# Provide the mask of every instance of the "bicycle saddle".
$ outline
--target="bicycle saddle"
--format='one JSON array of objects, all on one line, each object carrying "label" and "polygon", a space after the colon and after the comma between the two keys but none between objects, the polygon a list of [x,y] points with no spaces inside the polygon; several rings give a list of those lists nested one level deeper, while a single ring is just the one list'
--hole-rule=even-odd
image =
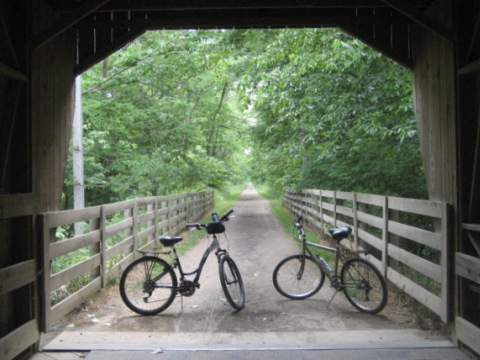
[{"label": "bicycle saddle", "polygon": [[344,226],[344,227],[337,228],[333,228],[328,230],[334,240],[338,240],[339,241],[347,237],[352,232],[352,228],[348,226]]},{"label": "bicycle saddle", "polygon": [[159,239],[160,243],[166,247],[172,247],[177,243],[183,240],[183,238],[181,237],[176,237],[164,236],[166,237],[162,237]]}]

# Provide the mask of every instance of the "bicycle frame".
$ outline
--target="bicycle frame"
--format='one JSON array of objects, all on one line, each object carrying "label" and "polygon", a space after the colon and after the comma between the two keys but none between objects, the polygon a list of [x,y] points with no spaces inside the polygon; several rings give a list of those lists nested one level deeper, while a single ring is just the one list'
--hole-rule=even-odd
[{"label": "bicycle frame", "polygon": [[[184,288],[183,283],[187,276],[196,275],[192,282],[197,288],[199,285],[199,280],[204,266],[209,256],[212,251],[216,250],[215,254],[219,257],[220,253],[224,253],[227,251],[220,248],[220,245],[216,234],[214,234],[211,243],[205,251],[202,257],[198,266],[195,270],[188,272],[184,271],[175,247],[173,247],[174,258],[172,266],[175,268],[177,268],[180,276],[180,285],[173,288],[176,290],[180,290]],[[165,272],[152,279],[154,283],[160,279],[165,273]],[[163,285],[156,285],[156,287],[161,288],[167,288]]]},{"label": "bicycle frame", "polygon": [[209,256],[212,251],[217,250],[216,254],[221,251],[218,239],[216,234],[214,234],[211,243],[205,251],[199,264],[198,268],[190,272],[184,272],[175,248],[173,248],[175,258],[174,262],[174,266],[177,266],[179,271],[180,277],[180,281],[184,281],[186,276],[190,276],[196,274],[194,281],[193,279],[194,284],[198,284],[203,268]]},{"label": "bicycle frame", "polygon": [[306,235],[303,227],[298,227],[299,237],[298,241],[302,242],[302,254],[308,253],[321,268],[323,269],[320,258],[325,261],[321,256],[314,253],[309,247],[309,246],[325,250],[331,252],[335,254],[335,263],[333,271],[323,271],[329,280],[331,281],[338,276],[339,254],[340,254],[339,249],[339,243],[337,243],[336,247],[331,247],[323,245],[313,243],[306,241]]}]

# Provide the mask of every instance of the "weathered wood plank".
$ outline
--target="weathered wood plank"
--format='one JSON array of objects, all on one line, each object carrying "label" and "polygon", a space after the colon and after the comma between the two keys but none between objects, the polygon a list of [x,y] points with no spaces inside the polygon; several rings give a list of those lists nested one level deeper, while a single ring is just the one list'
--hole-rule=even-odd
[{"label": "weathered wood plank", "polygon": [[132,252],[133,250],[133,236],[130,236],[105,251],[105,258],[107,261],[112,258],[123,252],[127,251]]},{"label": "weathered wood plank", "polygon": [[6,195],[0,195],[0,218],[7,219],[16,217],[29,215],[33,214],[33,205],[34,203],[32,194],[10,194]]},{"label": "weathered wood plank", "polygon": [[375,227],[379,229],[383,229],[383,219],[380,217],[363,212],[364,211],[357,210],[357,220],[364,223]]},{"label": "weathered wood plank", "polygon": [[67,224],[71,224],[84,221],[88,221],[91,219],[100,218],[100,206],[95,206],[97,207],[92,207],[81,209],[72,210],[66,211],[52,212],[44,214],[46,222],[48,227],[53,228],[63,225]]},{"label": "weathered wood plank", "polygon": [[321,192],[322,197],[330,198],[334,198],[335,195],[335,191],[327,190],[322,190],[322,194]]},{"label": "weathered wood plank", "polygon": [[36,280],[36,260],[28,260],[2,269],[0,269],[0,296],[1,296],[21,287]]},{"label": "weathered wood plank", "polygon": [[480,354],[480,341],[479,343],[480,335],[480,328],[471,323],[465,319],[460,317],[456,317],[455,319],[456,335],[457,339],[472,349],[478,354]]},{"label": "weathered wood plank", "polygon": [[121,212],[123,212],[128,209],[132,209],[133,208],[135,204],[135,200],[133,199],[131,200],[127,200],[115,203],[110,204],[102,205],[104,216],[106,216]]},{"label": "weathered wood plank", "polygon": [[50,277],[50,284],[49,293],[81,275],[88,273],[93,269],[100,266],[100,254],[97,254],[68,268],[60,272],[55,274]]},{"label": "weathered wood plank", "polygon": [[441,315],[441,299],[437,296],[431,293],[422,287],[406,277],[389,267],[387,271],[389,281],[390,281],[397,286],[402,290],[417,300],[438,315]]},{"label": "weathered wood plank", "polygon": [[56,242],[50,244],[50,259],[53,259],[84,247],[92,245],[100,241],[100,230],[93,230],[93,231],[71,238]]},{"label": "weathered wood plank", "polygon": [[155,234],[155,226],[151,226],[143,230],[137,234],[138,239],[144,239]]},{"label": "weathered wood plank", "polygon": [[321,205],[322,209],[329,211],[334,211],[335,206],[333,205],[335,204],[325,203],[327,202],[322,202]]},{"label": "weathered wood plank", "polygon": [[342,206],[338,206],[337,204],[336,210],[337,214],[340,214],[345,215],[351,217],[353,217],[353,209],[348,207]]},{"label": "weathered wood plank", "polygon": [[472,281],[480,285],[480,259],[466,254],[460,253],[456,253],[456,274]]},{"label": "weathered wood plank", "polygon": [[389,197],[388,200],[390,209],[402,211],[415,214],[424,215],[432,217],[440,218],[442,214],[443,203],[425,200],[409,199],[394,197]]},{"label": "weathered wood plank", "polygon": [[352,201],[354,197],[354,193],[350,192],[348,192],[336,191],[336,199],[339,200],[345,200]]},{"label": "weathered wood plank", "polygon": [[90,283],[73,294],[51,308],[51,312],[50,323],[53,323],[61,319],[66,315],[72,311],[79,305],[93,296],[96,292],[100,291],[101,287],[101,278],[97,278]]},{"label": "weathered wood plank", "polygon": [[383,206],[385,202],[385,196],[368,194],[361,193],[357,193],[357,202],[369,205],[380,206],[378,207],[383,207]]},{"label": "weathered wood plank", "polygon": [[137,216],[137,222],[138,224],[142,223],[147,222],[154,219],[156,214],[155,213],[154,211],[149,211],[148,213],[142,214]]},{"label": "weathered wood plank", "polygon": [[433,263],[427,260],[415,255],[392,244],[388,244],[388,252],[390,256],[422,274],[439,283],[441,283],[442,277],[441,266]]},{"label": "weathered wood plank", "polygon": [[120,221],[114,224],[106,226],[104,234],[105,238],[108,238],[126,229],[131,228],[134,226],[133,217],[128,218]]},{"label": "weathered wood plank", "polygon": [[0,342],[1,356],[2,360],[10,360],[15,358],[30,346],[39,341],[40,337],[40,332],[39,332],[36,319],[32,319],[18,328],[14,330],[2,338],[0,338]]},{"label": "weathered wood plank", "polygon": [[377,237],[361,228],[358,228],[358,240],[359,238],[361,244],[362,241],[367,243],[375,248],[379,250],[383,250],[383,241]]},{"label": "weathered wood plank", "polygon": [[390,220],[388,223],[389,232],[394,234],[430,247],[437,250],[443,250],[443,245],[441,239],[441,233],[435,233],[421,229],[408,225],[403,224]]}]

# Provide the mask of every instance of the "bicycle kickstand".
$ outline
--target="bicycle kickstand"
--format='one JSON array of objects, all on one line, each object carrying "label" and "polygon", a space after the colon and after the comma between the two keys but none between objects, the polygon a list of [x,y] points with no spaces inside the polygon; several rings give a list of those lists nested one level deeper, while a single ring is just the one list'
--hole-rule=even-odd
[{"label": "bicycle kickstand", "polygon": [[328,303],[326,307],[326,309],[327,311],[329,307],[334,298],[339,291],[340,290],[336,290],[332,297]]}]

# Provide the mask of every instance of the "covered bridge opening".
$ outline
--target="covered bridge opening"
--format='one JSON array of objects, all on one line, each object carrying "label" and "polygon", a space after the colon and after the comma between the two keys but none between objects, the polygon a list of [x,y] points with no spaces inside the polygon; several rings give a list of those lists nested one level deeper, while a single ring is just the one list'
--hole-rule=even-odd
[{"label": "covered bridge opening", "polygon": [[5,357],[10,359],[35,351],[42,329],[41,299],[43,290],[39,281],[42,246],[39,240],[38,214],[59,209],[73,114],[74,80],[76,76],[148,30],[194,28],[339,27],[412,70],[414,75],[416,115],[430,199],[448,202],[451,206],[453,230],[448,241],[450,257],[448,290],[451,302],[448,322],[459,344],[480,353],[477,340],[480,335],[479,292],[480,242],[480,187],[479,180],[480,150],[478,74],[480,70],[480,6],[473,0],[458,2],[451,0],[339,0],[309,1],[293,4],[288,1],[242,1],[223,4],[215,1],[144,1],[100,0],[78,1],[35,0],[31,1],[5,1],[0,6],[0,113],[1,120],[0,145],[0,282],[0,347],[6,350]]}]

